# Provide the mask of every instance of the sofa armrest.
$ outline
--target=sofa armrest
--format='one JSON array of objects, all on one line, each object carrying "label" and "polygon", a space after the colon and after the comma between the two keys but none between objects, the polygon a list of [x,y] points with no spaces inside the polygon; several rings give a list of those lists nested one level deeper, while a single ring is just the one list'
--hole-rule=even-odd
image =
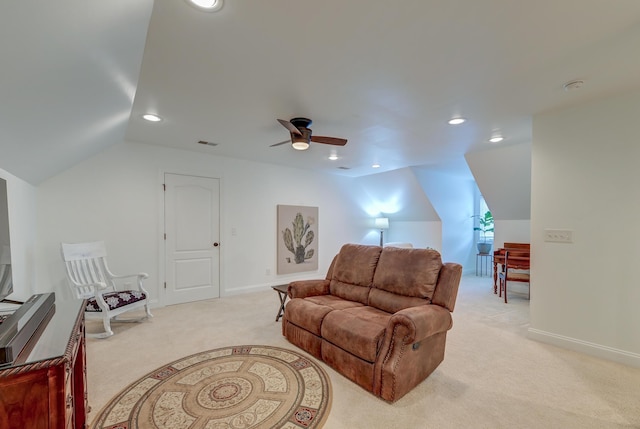
[{"label": "sofa armrest", "polygon": [[452,327],[452,319],[451,314],[446,308],[431,304],[407,308],[397,312],[391,317],[386,329],[384,341],[375,363],[373,393],[388,401],[393,402],[404,395],[428,376],[444,358],[446,331]]},{"label": "sofa armrest", "polygon": [[[401,310],[395,313],[391,318],[386,333],[387,341],[394,342],[401,339],[392,337],[397,334],[403,335],[402,344],[410,344],[421,341],[435,334],[449,330],[452,326],[452,318],[450,312],[446,308],[436,305],[422,305]],[[401,326],[404,329],[396,329]]]},{"label": "sofa armrest", "polygon": [[432,303],[446,308],[451,312],[453,312],[462,275],[462,267],[460,264],[448,262],[443,265],[440,271],[436,287],[432,299]]},{"label": "sofa armrest", "polygon": [[305,280],[290,282],[288,288],[288,294],[291,299],[296,298],[303,298],[311,296],[326,295],[330,293],[329,288],[330,280],[323,279],[321,280]]}]

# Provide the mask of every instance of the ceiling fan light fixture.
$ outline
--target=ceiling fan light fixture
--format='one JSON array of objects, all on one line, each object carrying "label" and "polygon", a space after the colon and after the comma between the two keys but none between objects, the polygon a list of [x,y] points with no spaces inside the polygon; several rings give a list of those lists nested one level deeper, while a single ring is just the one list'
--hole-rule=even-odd
[{"label": "ceiling fan light fixture", "polygon": [[223,0],[186,0],[190,5],[194,6],[200,10],[210,12],[215,12],[221,9],[223,5]]},{"label": "ceiling fan light fixture", "polygon": [[[312,136],[312,131],[308,128],[312,122],[310,119],[302,117],[296,117],[288,121],[286,120],[278,119],[276,120],[290,132],[292,147],[297,150],[305,150],[309,148],[311,142],[340,146],[344,146],[347,142],[347,139],[323,136]],[[270,146],[278,146],[287,142],[286,140],[285,142],[277,143]]]},{"label": "ceiling fan light fixture", "polygon": [[307,150],[309,147],[309,142],[303,137],[294,136],[292,139],[292,147],[297,150]]}]

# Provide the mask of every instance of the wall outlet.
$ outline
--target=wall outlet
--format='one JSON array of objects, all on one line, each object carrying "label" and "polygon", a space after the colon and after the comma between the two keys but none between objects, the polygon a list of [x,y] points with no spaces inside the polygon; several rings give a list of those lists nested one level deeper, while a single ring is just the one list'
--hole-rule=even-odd
[{"label": "wall outlet", "polygon": [[268,267],[265,271],[265,275],[269,276],[271,275],[271,271]]},{"label": "wall outlet", "polygon": [[544,242],[569,243],[573,243],[573,230],[548,229],[544,229]]}]

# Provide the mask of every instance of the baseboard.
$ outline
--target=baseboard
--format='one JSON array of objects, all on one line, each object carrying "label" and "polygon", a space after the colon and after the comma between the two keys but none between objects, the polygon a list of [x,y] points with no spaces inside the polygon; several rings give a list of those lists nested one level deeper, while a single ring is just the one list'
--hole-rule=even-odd
[{"label": "baseboard", "polygon": [[276,282],[272,282],[274,283],[260,284],[247,286],[235,288],[234,289],[226,290],[223,293],[221,290],[221,295],[226,297],[227,296],[232,296],[261,291],[268,290],[272,286],[279,284],[286,283],[284,282],[278,283]]},{"label": "baseboard", "polygon": [[563,348],[586,354],[592,356],[612,361],[634,367],[640,368],[640,354],[630,352],[577,339],[556,334],[532,328],[528,328],[528,337],[531,339]]}]

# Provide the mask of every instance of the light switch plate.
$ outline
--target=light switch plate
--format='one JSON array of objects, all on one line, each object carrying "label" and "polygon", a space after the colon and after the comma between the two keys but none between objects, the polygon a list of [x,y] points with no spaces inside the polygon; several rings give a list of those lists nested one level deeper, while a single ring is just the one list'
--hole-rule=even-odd
[{"label": "light switch plate", "polygon": [[548,242],[565,243],[573,243],[573,230],[555,229],[544,229],[544,241]]}]

